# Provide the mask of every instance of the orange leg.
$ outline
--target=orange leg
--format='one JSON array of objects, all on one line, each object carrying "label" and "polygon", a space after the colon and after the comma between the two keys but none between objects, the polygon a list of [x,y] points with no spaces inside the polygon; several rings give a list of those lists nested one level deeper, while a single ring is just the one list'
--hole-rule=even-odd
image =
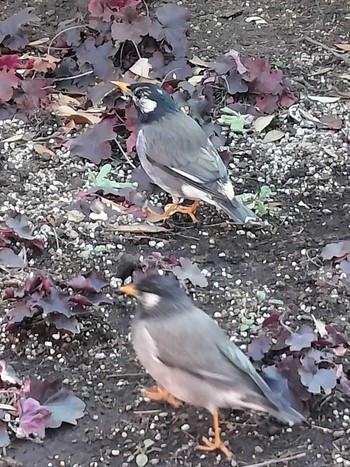
[{"label": "orange leg", "polygon": [[177,409],[181,406],[181,402],[174,397],[174,396],[164,389],[160,387],[156,386],[151,387],[143,389],[143,395],[153,401],[162,401],[166,402],[172,406]]},{"label": "orange leg", "polygon": [[159,216],[158,219],[166,219],[171,215],[177,212],[182,214],[186,214],[190,216],[193,222],[196,223],[198,222],[194,214],[199,204],[199,200],[196,200],[192,205],[188,206],[181,206],[175,203],[173,203],[160,215],[156,213],[149,208],[148,209],[149,211],[157,216]]},{"label": "orange leg", "polygon": [[219,419],[219,414],[216,410],[213,415],[214,427],[214,442],[209,441],[209,439],[205,437],[202,438],[203,444],[198,446],[197,448],[204,451],[213,451],[218,450],[222,451],[225,456],[230,459],[233,457],[233,453],[227,448],[221,440],[220,434]]},{"label": "orange leg", "polygon": [[197,209],[199,204],[199,200],[196,200],[192,205],[188,206],[178,206],[176,210],[176,212],[189,215],[191,218],[193,223],[197,223],[198,222],[194,214],[195,213]]}]

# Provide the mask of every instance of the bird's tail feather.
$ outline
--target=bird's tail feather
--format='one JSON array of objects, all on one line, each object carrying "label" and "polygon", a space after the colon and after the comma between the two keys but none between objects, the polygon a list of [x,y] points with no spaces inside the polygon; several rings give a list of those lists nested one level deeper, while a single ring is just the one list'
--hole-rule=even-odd
[{"label": "bird's tail feather", "polygon": [[222,202],[218,203],[219,207],[228,214],[230,218],[234,220],[235,222],[240,224],[244,224],[250,220],[255,221],[259,220],[258,216],[251,210],[242,204],[241,202],[234,198],[233,200],[229,200],[226,202]]}]

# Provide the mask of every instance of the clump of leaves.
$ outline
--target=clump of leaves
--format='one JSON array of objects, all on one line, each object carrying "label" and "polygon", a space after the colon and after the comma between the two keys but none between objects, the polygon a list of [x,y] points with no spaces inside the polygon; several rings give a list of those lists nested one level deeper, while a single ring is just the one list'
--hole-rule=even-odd
[{"label": "clump of leaves", "polygon": [[350,396],[350,386],[349,373],[343,368],[348,362],[345,358],[348,353],[348,349],[350,345],[350,337],[340,332],[332,325],[324,323],[314,318],[314,326],[304,324],[295,330],[284,323],[282,314],[274,313],[263,322],[257,337],[248,345],[248,355],[255,361],[261,361],[262,365],[263,376],[272,387],[284,381],[286,386],[285,391],[289,394],[288,398],[294,402],[295,408],[307,414],[313,395],[329,395],[333,390]]},{"label": "clump of leaves", "polygon": [[322,258],[325,263],[325,268],[327,272],[333,272],[332,284],[336,285],[339,282],[343,283],[349,292],[350,290],[350,240],[342,240],[342,241],[331,243],[326,245],[323,249],[321,253]]},{"label": "clump of leaves", "polygon": [[271,213],[275,209],[276,205],[272,201],[273,197],[275,197],[277,193],[268,186],[264,185],[260,189],[259,193],[255,194],[251,193],[246,193],[236,196],[239,200],[243,202],[246,206],[255,211],[261,216],[263,216],[270,212]]},{"label": "clump of leaves", "polygon": [[[3,300],[8,300],[10,303],[10,309],[6,314],[7,326],[9,330],[16,330],[18,326],[30,321],[31,323],[44,322],[51,328],[65,331],[75,334],[80,332],[80,324],[77,317],[91,312],[88,307],[95,306],[112,302],[101,290],[109,284],[99,275],[93,271],[84,276],[80,276],[72,279],[66,284],[59,284],[50,277],[39,273],[29,275],[21,286],[17,288],[11,287],[7,288],[4,293]],[[74,293],[69,293],[69,288],[73,289]]]},{"label": "clump of leaves", "polygon": [[137,280],[138,276],[146,273],[160,270],[166,273],[172,273],[181,281],[189,280],[193,285],[201,287],[206,287],[208,283],[207,279],[202,273],[197,265],[193,263],[187,258],[183,257],[177,258],[173,255],[165,256],[158,252],[153,252],[144,258],[142,257],[129,254],[125,254],[121,256],[118,262],[118,268],[115,276],[125,281],[130,276]]},{"label": "clump of leaves", "polygon": [[45,438],[47,428],[58,428],[64,423],[76,425],[78,419],[84,416],[85,404],[81,399],[74,395],[71,390],[63,386],[60,378],[51,377],[44,380],[31,378],[23,382],[16,374],[13,368],[1,359],[0,364],[0,400],[1,404],[0,437],[0,447],[5,448],[11,443],[8,431],[8,425],[18,438],[27,439],[38,442]]},{"label": "clump of leaves", "polygon": [[[26,266],[27,251],[26,246],[31,246],[42,252],[44,248],[44,243],[33,234],[33,228],[30,224],[26,216],[15,212],[10,212],[4,221],[0,223],[0,267],[9,268],[22,268]],[[19,241],[24,244],[20,252],[16,243]]]}]

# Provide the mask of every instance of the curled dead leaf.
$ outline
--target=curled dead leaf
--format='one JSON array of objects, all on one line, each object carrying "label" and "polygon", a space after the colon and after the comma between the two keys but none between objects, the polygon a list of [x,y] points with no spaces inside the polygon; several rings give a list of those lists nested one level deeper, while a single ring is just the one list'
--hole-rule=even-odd
[{"label": "curled dead leaf", "polygon": [[55,156],[55,153],[51,150],[42,144],[36,143],[38,144],[34,144],[33,148],[36,153],[40,155],[47,154],[53,156]]}]

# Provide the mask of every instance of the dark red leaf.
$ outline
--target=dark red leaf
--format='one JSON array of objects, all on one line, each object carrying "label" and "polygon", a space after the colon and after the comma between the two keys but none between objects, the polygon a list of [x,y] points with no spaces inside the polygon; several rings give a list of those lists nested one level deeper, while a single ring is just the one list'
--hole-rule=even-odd
[{"label": "dark red leaf", "polygon": [[261,326],[262,326],[262,328],[266,327],[272,324],[275,324],[280,323],[281,314],[279,313],[274,313],[272,314],[264,320]]},{"label": "dark red leaf", "polygon": [[19,83],[19,79],[16,75],[15,71],[12,69],[4,68],[0,70],[0,101],[8,102],[12,98],[13,94],[13,89],[17,88]]}]

